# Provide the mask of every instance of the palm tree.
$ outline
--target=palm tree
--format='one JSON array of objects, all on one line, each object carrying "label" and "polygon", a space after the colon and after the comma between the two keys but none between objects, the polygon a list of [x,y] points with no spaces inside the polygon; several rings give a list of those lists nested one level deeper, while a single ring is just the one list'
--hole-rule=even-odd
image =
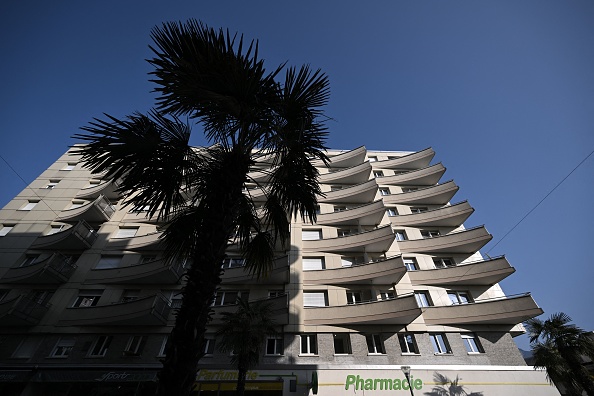
[{"label": "palm tree", "polygon": [[[210,28],[194,19],[184,23],[166,23],[152,30],[154,58],[148,61],[156,68],[152,73],[158,94],[157,107],[146,115],[136,113],[121,120],[106,114],[106,119],[96,119],[81,129],[88,133],[74,135],[86,145],[75,147],[84,163],[94,172],[119,181],[119,190],[125,198],[123,202],[133,208],[148,208],[148,216],[155,216],[164,222],[162,242],[167,260],[189,259],[192,264],[187,271],[183,297],[167,347],[160,377],[158,395],[188,395],[195,379],[197,363],[203,355],[204,335],[216,289],[221,281],[221,265],[230,242],[236,243],[243,253],[249,270],[256,276],[264,276],[271,267],[276,247],[285,243],[289,234],[289,216],[301,215],[305,220],[315,221],[317,197],[321,192],[318,185],[318,172],[309,160],[318,158],[327,163],[325,140],[327,133],[321,117],[329,95],[329,79],[319,70],[311,71],[307,65],[300,68],[279,66],[271,72],[266,72],[263,61],[258,58],[258,42],[244,45],[243,37]],[[270,167],[268,184],[261,186],[267,196],[267,202],[258,214],[251,199],[243,190],[256,161],[265,161]],[[189,147],[190,126],[178,117],[187,117],[200,123],[210,146],[199,149]],[[284,70],[282,82],[276,81]]]},{"label": "palm tree", "polygon": [[223,325],[217,332],[217,335],[222,337],[219,342],[218,349],[222,352],[232,352],[231,363],[238,369],[237,392],[238,396],[244,395],[247,372],[259,363],[259,359],[262,354],[262,348],[268,335],[276,335],[275,324],[272,318],[272,308],[269,302],[261,300],[250,303],[246,300],[238,298],[237,303],[237,310],[233,312],[221,312]]},{"label": "palm tree", "polygon": [[594,358],[594,340],[591,335],[573,324],[570,324],[571,318],[563,312],[554,314],[544,322],[536,318],[530,319],[525,323],[529,334],[534,361],[535,368],[546,368],[548,380],[557,383],[563,383],[568,390],[568,394],[579,395],[584,391],[589,395],[594,396],[594,382],[585,368],[582,364],[582,356]]}]

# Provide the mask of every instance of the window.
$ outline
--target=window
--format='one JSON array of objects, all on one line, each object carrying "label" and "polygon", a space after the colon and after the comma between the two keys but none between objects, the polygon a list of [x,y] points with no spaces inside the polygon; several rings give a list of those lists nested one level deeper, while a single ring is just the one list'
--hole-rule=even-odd
[{"label": "window", "polygon": [[52,225],[51,224],[50,229],[46,235],[52,235],[58,233],[62,231],[66,228],[66,225],[62,224],[55,224],[57,225]]},{"label": "window", "polygon": [[20,267],[26,267],[35,264],[38,260],[40,256],[40,255],[35,254],[37,255],[27,255],[24,260],[20,265]]},{"label": "window", "polygon": [[377,162],[378,159],[377,156],[369,156],[368,159],[369,162]]},{"label": "window", "polygon": [[269,290],[268,293],[268,298],[273,298],[280,297],[284,295],[286,295],[285,294],[284,290]]},{"label": "window", "polygon": [[225,258],[223,262],[222,269],[226,269],[237,268],[245,266],[245,260],[244,258],[232,257],[227,257],[229,258]]},{"label": "window", "polygon": [[304,271],[315,270],[321,270],[325,268],[325,262],[324,257],[303,257],[302,260],[303,269]]},{"label": "window", "polygon": [[462,332],[461,337],[466,349],[469,354],[476,353],[484,353],[484,351],[479,341],[477,336],[473,333],[463,333]]},{"label": "window", "polygon": [[414,335],[411,333],[406,333],[404,334],[398,334],[398,337],[401,350],[403,354],[419,354],[418,349]]},{"label": "window", "polygon": [[414,271],[418,270],[418,266],[417,262],[415,258],[403,258],[403,261],[405,266],[408,271]]},{"label": "window", "polygon": [[438,237],[440,236],[440,232],[437,230],[430,230],[428,231],[421,231],[421,236],[425,239],[431,238]]},{"label": "window", "polygon": [[136,300],[139,298],[140,290],[136,289],[127,289],[122,292],[122,296],[120,302],[128,302]]},{"label": "window", "polygon": [[302,230],[302,240],[306,241],[307,240],[318,240],[322,239],[322,231],[319,229],[315,230]]},{"label": "window", "polygon": [[249,291],[245,290],[237,291],[239,290],[220,290],[216,293],[214,305],[217,306],[228,305],[232,305],[237,303],[237,299],[240,297],[245,300],[249,300]]},{"label": "window", "polygon": [[390,188],[381,188],[379,189],[380,195],[384,196],[391,195],[391,193],[389,189]]},{"label": "window", "polygon": [[0,237],[3,236],[7,235],[14,227],[15,226],[10,225],[7,225],[0,227]]},{"label": "window", "polygon": [[266,355],[282,355],[283,353],[283,340],[282,336],[273,336],[271,337],[267,337],[266,344]]},{"label": "window", "polygon": [[347,207],[345,206],[335,206],[334,205],[333,210],[335,213],[338,212],[346,211],[347,209]]},{"label": "window", "polygon": [[303,293],[303,299],[304,307],[319,307],[328,306],[328,301],[326,292],[309,292],[307,291]]},{"label": "window", "polygon": [[10,291],[11,290],[5,289],[0,289],[0,301],[2,301],[6,298]]},{"label": "window", "polygon": [[135,335],[130,337],[126,346],[123,352],[123,356],[140,356],[146,342],[146,336]]},{"label": "window", "polygon": [[450,300],[452,306],[453,305],[466,304],[472,301],[468,292],[448,291],[447,293]]},{"label": "window", "polygon": [[386,209],[386,211],[389,217],[399,216],[398,215],[397,209],[393,207],[390,207]]},{"label": "window", "polygon": [[74,169],[77,163],[76,162],[70,163],[72,162],[68,162],[67,165],[62,168],[62,170],[66,171],[70,171]]},{"label": "window", "polygon": [[398,241],[403,241],[407,240],[407,236],[405,232],[406,231],[400,230],[394,230],[395,238]]},{"label": "window", "polygon": [[164,357],[166,354],[166,350],[167,344],[169,337],[169,335],[165,335],[161,343],[159,351],[157,357]]},{"label": "window", "polygon": [[381,300],[387,300],[394,299],[396,296],[394,291],[392,290],[385,290],[379,292]]},{"label": "window", "polygon": [[180,308],[182,304],[182,293],[181,291],[173,290],[162,290],[162,294],[168,299],[171,308]]},{"label": "window", "polygon": [[329,188],[331,188],[331,192],[334,191],[338,191],[343,189],[344,187],[341,185],[334,185]]},{"label": "window", "polygon": [[337,354],[350,354],[351,352],[350,338],[348,333],[333,333],[334,353]]},{"label": "window", "polygon": [[59,340],[51,353],[51,357],[64,357],[62,358],[68,357],[75,343],[75,339],[71,337],[63,337],[59,339]]},{"label": "window", "polygon": [[348,291],[350,292],[346,292],[347,300],[347,304],[354,304],[361,303],[362,301],[362,296],[361,292],[357,291]]},{"label": "window", "polygon": [[33,209],[37,204],[40,201],[35,201],[29,200],[27,204],[20,208],[19,210],[24,211],[29,211]]},{"label": "window", "polygon": [[370,335],[366,335],[366,341],[368,349],[368,353],[371,354],[385,354],[385,350],[381,338],[380,334],[368,334]]},{"label": "window", "polygon": [[411,207],[410,209],[412,214],[419,213],[423,213],[428,211],[428,208],[426,207]]},{"label": "window", "polygon": [[59,182],[59,180],[50,180],[44,188],[50,190],[55,188]]},{"label": "window", "polygon": [[383,171],[373,171],[373,174],[375,178],[379,178],[384,177],[384,175]]},{"label": "window", "polygon": [[337,232],[338,237],[343,237],[358,233],[358,230],[352,229],[338,229]]},{"label": "window", "polygon": [[303,355],[318,355],[317,342],[317,334],[303,334],[300,336],[301,346],[300,353]]},{"label": "window", "polygon": [[133,227],[135,228],[119,228],[114,238],[125,238],[134,237],[138,231],[138,227]]},{"label": "window", "polygon": [[456,265],[455,261],[451,258],[433,258],[433,262],[436,268],[443,268],[456,266]]},{"label": "window", "polygon": [[80,290],[78,295],[72,306],[73,307],[89,307],[96,306],[102,294],[103,290]]},{"label": "window", "polygon": [[342,267],[350,267],[354,265],[357,265],[364,264],[365,261],[363,256],[353,256],[349,257],[341,257],[341,263]]},{"label": "window", "polygon": [[112,339],[112,336],[101,335],[96,338],[91,347],[88,354],[89,357],[104,357],[106,354]]},{"label": "window", "polygon": [[105,256],[101,256],[100,260],[99,261],[95,267],[95,269],[107,269],[116,268],[120,267],[123,256],[119,255],[107,255]]},{"label": "window", "polygon": [[204,343],[203,353],[206,355],[210,355],[211,357],[214,353],[215,349],[215,339],[213,338],[205,338]]},{"label": "window", "polygon": [[419,307],[426,307],[433,306],[433,304],[428,293],[429,292],[422,291],[424,292],[414,292],[414,295],[416,300]]},{"label": "window", "polygon": [[451,350],[448,343],[447,344],[447,339],[444,333],[430,333],[429,335],[431,343],[433,347],[435,354],[450,354]]},{"label": "window", "polygon": [[38,337],[29,336],[29,337],[24,338],[15,350],[13,354],[12,353],[12,358],[28,358],[32,357],[38,346],[40,341]]},{"label": "window", "polygon": [[416,187],[402,187],[402,192],[405,193],[417,191],[419,189]]}]

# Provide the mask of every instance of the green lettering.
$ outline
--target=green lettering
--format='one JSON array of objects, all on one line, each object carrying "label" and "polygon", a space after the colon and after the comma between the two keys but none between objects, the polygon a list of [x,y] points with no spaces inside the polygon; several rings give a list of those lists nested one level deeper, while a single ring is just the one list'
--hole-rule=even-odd
[{"label": "green lettering", "polygon": [[402,389],[401,386],[401,380],[399,379],[394,379],[393,382],[392,389],[394,390],[398,390]]},{"label": "green lettering", "polygon": [[421,390],[423,385],[422,380],[417,378],[414,382],[414,388],[418,390]]},{"label": "green lettering", "polygon": [[409,384],[408,380],[402,380],[401,386],[402,384],[402,389],[407,390],[409,389]]},{"label": "green lettering", "polygon": [[373,390],[373,380],[371,379],[366,379],[365,382],[365,390]]},{"label": "green lettering", "polygon": [[379,389],[382,390],[392,390],[392,381],[389,379],[376,379],[375,381],[376,383],[374,387],[374,390],[378,389],[377,388],[377,382],[379,382]]},{"label": "green lettering", "polygon": [[345,390],[348,390],[350,385],[351,385],[355,384],[356,378],[354,375],[347,375],[346,381],[345,384]]}]

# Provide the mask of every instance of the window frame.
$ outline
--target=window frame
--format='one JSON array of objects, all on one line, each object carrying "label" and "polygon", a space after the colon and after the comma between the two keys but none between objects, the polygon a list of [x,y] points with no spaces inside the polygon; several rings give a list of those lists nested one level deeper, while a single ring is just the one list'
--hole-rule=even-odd
[{"label": "window frame", "polygon": [[[435,267],[435,268],[440,269],[458,266],[453,258],[449,257],[440,258],[434,257],[432,260]],[[444,262],[449,261],[452,263],[449,265]]]},{"label": "window frame", "polygon": [[[417,305],[421,308],[434,306],[429,292],[424,290],[420,290],[422,291],[414,291],[415,301],[416,299]],[[424,296],[424,300],[422,300],[420,296]]]},{"label": "window frame", "polygon": [[462,341],[465,347],[468,354],[480,354],[485,353],[480,342],[476,333],[461,333]]},{"label": "window frame", "polygon": [[381,334],[377,333],[373,334],[367,334],[365,335],[368,353],[368,355],[385,355],[386,353],[384,343],[382,339]]},{"label": "window frame", "polygon": [[396,217],[399,215],[396,207],[388,207],[386,208],[386,212],[388,216],[389,217]]},{"label": "window frame", "polygon": [[[303,294],[303,304],[304,308],[307,307],[322,307],[329,306],[328,299],[328,295],[327,291],[304,291]],[[324,305],[305,305],[306,303],[305,299],[306,301],[305,295],[313,296],[314,294],[318,295],[317,297],[318,299],[321,295],[323,297],[324,301]]]},{"label": "window frame", "polygon": [[116,239],[123,238],[132,238],[136,236],[139,230],[139,227],[119,227],[112,238]]},{"label": "window frame", "polygon": [[441,333],[429,333],[430,341],[432,345],[434,351],[434,355],[447,355],[452,354],[452,351],[448,341],[445,333]]},{"label": "window frame", "polygon": [[389,188],[379,188],[378,190],[380,194],[380,196],[386,196],[391,195],[391,192]]},{"label": "window frame", "polygon": [[394,230],[393,233],[394,231],[395,240],[398,241],[404,241],[408,240],[408,238],[405,230],[400,230],[400,229],[398,230]]},{"label": "window frame", "polygon": [[361,304],[363,301],[363,295],[362,291],[358,290],[348,290],[347,292],[346,290],[347,305],[352,305]]},{"label": "window frame", "polygon": [[326,268],[325,263],[325,257],[321,256],[316,256],[318,257],[302,257],[302,270],[305,271],[309,271],[322,270]]},{"label": "window frame", "polygon": [[[419,350],[414,333],[408,332],[404,333],[398,333],[398,339],[402,355],[420,355]],[[412,345],[412,351],[410,350]]]},{"label": "window frame", "polygon": [[439,230],[432,229],[434,230],[421,230],[420,232],[423,239],[427,239],[436,238],[442,236]]},{"label": "window frame", "polygon": [[408,272],[409,271],[418,271],[419,269],[418,263],[415,257],[403,257],[403,261],[404,265]]},{"label": "window frame", "polygon": [[[318,356],[318,350],[317,333],[306,333],[304,334],[300,334],[300,355],[305,356]],[[304,351],[304,346],[306,347],[306,351]]]},{"label": "window frame", "polygon": [[205,337],[204,340],[205,341],[202,352],[203,352],[205,357],[211,357],[214,355],[216,343],[216,339],[213,337]]},{"label": "window frame", "polygon": [[376,170],[378,171],[373,171],[373,174],[374,178],[380,178],[385,177],[384,172],[380,170]]},{"label": "window frame", "polygon": [[65,358],[69,357],[70,353],[72,350],[77,340],[73,337],[60,337],[52,350],[49,357],[54,358]]},{"label": "window frame", "polygon": [[[323,236],[322,229],[306,229],[302,230],[302,241],[322,240]],[[312,238],[315,236],[314,233],[317,234],[317,238]],[[308,237],[304,236],[308,235]]]},{"label": "window frame", "polygon": [[123,260],[123,255],[101,255],[100,259],[95,265],[93,269],[96,270],[112,269],[116,268],[120,268]]},{"label": "window frame", "polygon": [[141,356],[143,350],[146,343],[146,335],[133,335],[129,337],[129,338],[125,348],[122,353],[124,356],[137,357]]},{"label": "window frame", "polygon": [[2,225],[2,227],[0,227],[0,237],[4,237],[14,229],[15,225]]},{"label": "window frame", "polygon": [[94,290],[79,290],[78,294],[76,298],[70,307],[73,308],[88,308],[96,306],[102,295],[103,290],[98,290],[92,289]]},{"label": "window frame", "polygon": [[41,201],[37,200],[28,200],[27,204],[23,205],[20,209],[17,210],[21,211],[30,211]]},{"label": "window frame", "polygon": [[[94,358],[101,358],[105,357],[107,353],[113,337],[110,335],[100,335],[95,338],[87,354],[87,357]],[[99,353],[93,353],[97,351]]]},{"label": "window frame", "polygon": [[[282,335],[275,335],[266,337],[266,341],[265,356],[280,356],[284,355],[284,340]],[[272,348],[272,354],[271,351],[271,346]]]},{"label": "window frame", "polygon": [[[352,348],[350,338],[350,333],[332,333],[333,339],[334,356],[335,355],[351,355],[352,353]],[[344,352],[337,352],[337,340],[341,341],[343,349],[346,351]]]},{"label": "window frame", "polygon": [[[447,305],[463,305],[473,303],[473,300],[470,292],[466,291],[447,290],[447,294],[449,299],[450,304]],[[456,297],[456,301],[453,300],[452,297]]]}]

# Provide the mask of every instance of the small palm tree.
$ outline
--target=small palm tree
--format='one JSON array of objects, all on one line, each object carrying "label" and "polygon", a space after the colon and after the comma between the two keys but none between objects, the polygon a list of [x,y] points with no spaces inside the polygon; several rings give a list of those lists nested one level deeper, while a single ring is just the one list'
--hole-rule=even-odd
[{"label": "small palm tree", "polygon": [[529,334],[534,361],[535,368],[546,368],[548,380],[557,384],[563,383],[571,395],[581,395],[584,390],[589,396],[594,396],[594,382],[582,363],[583,355],[594,359],[594,340],[591,335],[573,324],[570,324],[571,318],[563,312],[554,314],[544,322],[536,318],[528,320],[525,324]]},{"label": "small palm tree", "polygon": [[[86,145],[75,147],[86,166],[103,177],[118,180],[124,203],[134,209],[147,208],[149,216],[155,216],[162,221],[165,256],[170,262],[185,259],[192,263],[186,274],[182,303],[166,348],[166,355],[159,377],[159,395],[188,395],[195,380],[198,361],[203,355],[204,336],[216,290],[221,281],[221,268],[227,246],[233,241],[244,254],[247,268],[256,276],[264,276],[272,266],[275,252],[289,237],[289,216],[299,215],[309,221],[315,221],[317,198],[321,193],[318,183],[318,171],[311,163],[311,159],[329,160],[325,154],[326,129],[321,119],[329,94],[328,78],[319,71],[312,72],[307,65],[298,69],[282,65],[271,72],[265,70],[263,61],[258,58],[258,42],[244,45],[243,37],[210,28],[198,21],[191,20],[186,23],[167,23],[152,30],[154,58],[148,61],[155,67],[153,74],[159,96],[156,109],[147,114],[136,114],[120,119],[107,115],[105,120],[97,119],[81,129],[88,133],[75,135]],[[262,188],[267,197],[266,203],[259,213],[247,192],[246,183],[253,182],[249,176],[258,161],[265,161],[270,168],[268,182]],[[211,147],[197,149],[189,146],[191,127],[180,120],[180,115],[199,122]]]},{"label": "small palm tree", "polygon": [[246,300],[238,298],[237,303],[237,310],[233,312],[222,312],[223,326],[216,332],[221,338],[218,344],[218,349],[222,352],[232,352],[231,363],[238,369],[237,392],[238,396],[244,395],[247,372],[258,364],[267,336],[276,335],[275,324],[272,317],[271,303],[264,300],[257,301],[250,303]]}]

